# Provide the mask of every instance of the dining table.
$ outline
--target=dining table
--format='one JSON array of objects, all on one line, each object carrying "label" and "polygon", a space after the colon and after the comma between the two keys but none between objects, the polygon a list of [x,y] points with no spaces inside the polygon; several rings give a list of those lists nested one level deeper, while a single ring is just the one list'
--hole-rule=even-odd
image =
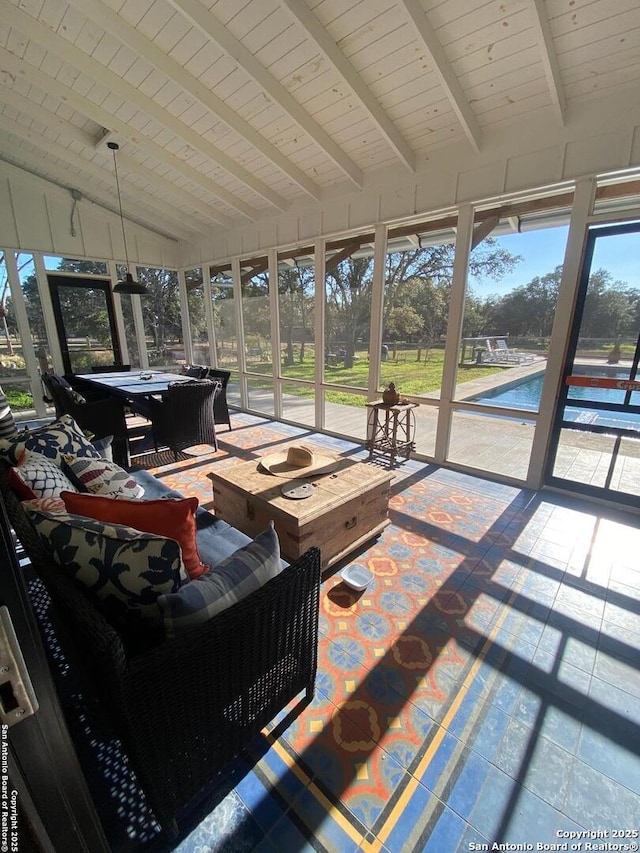
[{"label": "dining table", "polygon": [[150,369],[140,370],[101,373],[77,374],[77,378],[121,401],[130,412],[133,419],[132,425],[127,429],[127,466],[131,463],[132,441],[135,443],[136,453],[147,452],[153,445],[151,423],[151,409],[148,399],[160,395],[167,390],[170,383],[193,381],[189,376]]},{"label": "dining table", "polygon": [[108,392],[112,395],[132,402],[139,401],[143,398],[161,394],[166,391],[170,383],[176,382],[193,381],[189,376],[160,371],[141,369],[123,372],[78,374],[78,378],[90,383],[95,387]]}]

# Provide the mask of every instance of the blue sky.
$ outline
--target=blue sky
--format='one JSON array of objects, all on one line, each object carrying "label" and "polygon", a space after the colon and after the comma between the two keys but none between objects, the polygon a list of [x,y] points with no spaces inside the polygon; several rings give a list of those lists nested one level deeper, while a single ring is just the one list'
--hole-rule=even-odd
[{"label": "blue sky", "polygon": [[[537,276],[541,277],[550,272],[563,262],[568,230],[568,226],[562,226],[497,237],[496,241],[505,249],[515,255],[521,255],[523,259],[512,272],[499,282],[488,280],[484,283],[473,282],[473,287],[478,296],[484,296],[495,293],[502,295],[516,287],[527,283]],[[596,243],[592,269],[606,268],[615,280],[620,280],[640,288],[640,266],[637,259],[640,254],[640,234],[613,236],[599,239]]]}]

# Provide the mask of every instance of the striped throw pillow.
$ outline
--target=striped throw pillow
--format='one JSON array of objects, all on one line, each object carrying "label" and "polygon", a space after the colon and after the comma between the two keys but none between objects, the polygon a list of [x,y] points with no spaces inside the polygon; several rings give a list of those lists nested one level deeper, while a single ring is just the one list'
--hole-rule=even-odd
[{"label": "striped throw pillow", "polygon": [[252,593],[281,572],[283,565],[280,559],[279,541],[272,521],[270,527],[251,542],[203,574],[180,587],[178,591],[158,596],[158,605],[162,613],[166,638],[171,639],[198,626]]},{"label": "striped throw pillow", "polygon": [[17,432],[17,428],[12,411],[8,403],[7,398],[0,386],[0,439],[8,439],[13,437]]}]

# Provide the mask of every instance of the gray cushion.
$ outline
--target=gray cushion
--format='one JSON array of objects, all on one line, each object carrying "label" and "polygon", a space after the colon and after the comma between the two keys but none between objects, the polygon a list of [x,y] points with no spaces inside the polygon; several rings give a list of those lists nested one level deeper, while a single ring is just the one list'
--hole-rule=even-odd
[{"label": "gray cushion", "polygon": [[163,616],[166,636],[170,639],[201,624],[251,594],[277,575],[283,568],[280,558],[279,542],[272,521],[270,526],[253,541],[236,551],[226,559],[199,577],[185,584],[175,593],[163,594],[158,597],[158,604]]}]

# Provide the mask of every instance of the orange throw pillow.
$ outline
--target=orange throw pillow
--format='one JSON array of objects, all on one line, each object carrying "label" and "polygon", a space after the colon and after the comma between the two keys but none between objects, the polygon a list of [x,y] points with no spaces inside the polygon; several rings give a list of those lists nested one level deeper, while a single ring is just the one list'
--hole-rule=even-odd
[{"label": "orange throw pillow", "polygon": [[177,541],[181,548],[184,565],[188,575],[193,580],[209,570],[209,566],[202,563],[197,549],[195,513],[198,507],[197,497],[180,499],[133,500],[117,499],[96,495],[63,491],[60,495],[68,512],[106,522],[127,525],[143,532],[159,535]]}]

